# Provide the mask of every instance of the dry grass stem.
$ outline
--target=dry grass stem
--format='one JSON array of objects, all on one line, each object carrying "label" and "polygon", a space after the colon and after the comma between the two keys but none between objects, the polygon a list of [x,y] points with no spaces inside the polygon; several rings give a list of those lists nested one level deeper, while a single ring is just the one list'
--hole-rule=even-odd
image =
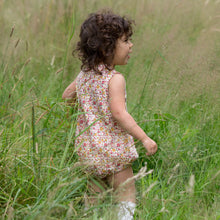
[{"label": "dry grass stem", "polygon": [[7,212],[7,220],[13,220],[14,218],[14,208],[11,206],[10,206]]},{"label": "dry grass stem", "polygon": [[36,121],[35,124],[37,124],[49,111],[50,110],[46,110],[46,111],[42,113]]},{"label": "dry grass stem", "polygon": [[217,172],[212,178],[213,181],[220,173],[220,170],[218,171]]},{"label": "dry grass stem", "polygon": [[159,211],[159,213],[163,213],[164,212],[169,213],[169,212],[165,207],[161,207],[163,208]]},{"label": "dry grass stem", "polygon": [[154,186],[158,184],[158,181],[153,182],[149,187],[148,187],[146,191],[142,193],[142,197],[145,197],[147,193],[149,193]]},{"label": "dry grass stem", "polygon": [[36,142],[35,147],[36,151],[35,151],[37,155],[38,153],[38,143]]},{"label": "dry grass stem", "polygon": [[24,75],[22,73],[21,77],[20,75],[18,80],[14,85],[10,93],[10,95],[13,93],[15,89],[18,84],[22,79]]},{"label": "dry grass stem", "polygon": [[58,69],[55,73],[56,74],[57,74],[63,71],[63,68]]},{"label": "dry grass stem", "polygon": [[55,55],[52,56],[54,57],[52,57],[50,65],[53,66],[54,64],[55,59]]},{"label": "dry grass stem", "polygon": [[145,176],[150,174],[153,173],[153,169],[152,169],[147,172],[146,173],[147,167],[148,166],[143,166],[145,167],[142,167],[136,175],[128,179],[122,184],[119,186],[118,190],[121,190],[122,187],[127,184],[133,180],[137,180],[142,178],[145,177]]},{"label": "dry grass stem", "polygon": [[70,202],[68,206],[69,206],[67,213],[68,214],[66,214],[68,219],[72,217],[73,215],[73,211],[74,213],[74,214],[76,217],[78,213],[77,212],[74,208],[73,202]]},{"label": "dry grass stem", "polygon": [[3,128],[0,133],[0,137],[4,131],[4,128]]}]

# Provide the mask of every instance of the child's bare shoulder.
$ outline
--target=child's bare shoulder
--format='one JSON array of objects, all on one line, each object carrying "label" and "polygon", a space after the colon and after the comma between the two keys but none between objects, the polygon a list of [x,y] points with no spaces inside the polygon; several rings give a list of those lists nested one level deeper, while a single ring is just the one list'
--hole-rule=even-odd
[{"label": "child's bare shoulder", "polygon": [[120,86],[124,86],[125,82],[125,79],[122,73],[116,71],[114,75],[112,77],[109,84],[111,86],[115,86],[113,87],[117,86],[115,87],[119,86],[122,87]]},{"label": "child's bare shoulder", "polygon": [[113,75],[111,80],[117,80],[115,79],[119,80],[123,80],[124,82],[125,79],[122,73],[121,73],[117,71],[115,71],[114,75]]}]

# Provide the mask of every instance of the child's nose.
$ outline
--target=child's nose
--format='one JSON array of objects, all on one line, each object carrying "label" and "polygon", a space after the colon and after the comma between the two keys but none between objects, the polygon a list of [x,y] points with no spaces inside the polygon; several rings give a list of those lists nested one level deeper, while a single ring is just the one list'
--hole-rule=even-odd
[{"label": "child's nose", "polygon": [[133,44],[130,40],[130,47],[133,47]]}]

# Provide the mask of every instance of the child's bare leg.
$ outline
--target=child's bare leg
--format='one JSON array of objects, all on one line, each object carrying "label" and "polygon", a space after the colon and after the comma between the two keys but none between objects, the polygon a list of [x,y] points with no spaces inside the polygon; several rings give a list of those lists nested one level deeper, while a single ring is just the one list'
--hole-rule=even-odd
[{"label": "child's bare leg", "polygon": [[104,183],[104,180],[99,180],[95,178],[90,178],[88,181],[88,194],[89,194],[87,198],[85,198],[85,202],[87,207],[89,206],[93,206],[98,204],[100,195],[102,193],[106,190],[106,187]]},{"label": "child's bare leg", "polygon": [[135,181],[134,179],[130,180],[126,183],[125,182],[129,179],[133,177],[133,171],[131,167],[129,167],[125,169],[108,177],[107,180],[111,187],[112,186],[114,190],[118,194],[116,195],[117,199],[119,202],[124,201],[129,201],[133,203],[137,202],[136,201],[136,196]]},{"label": "child's bare leg", "polygon": [[133,220],[134,211],[135,211],[136,194],[135,183],[134,179],[129,179],[133,177],[133,171],[131,167],[129,167],[125,169],[115,174],[114,174],[107,178],[107,180],[109,183],[113,188],[116,193],[116,198],[119,204],[118,205],[118,219],[123,220]]}]

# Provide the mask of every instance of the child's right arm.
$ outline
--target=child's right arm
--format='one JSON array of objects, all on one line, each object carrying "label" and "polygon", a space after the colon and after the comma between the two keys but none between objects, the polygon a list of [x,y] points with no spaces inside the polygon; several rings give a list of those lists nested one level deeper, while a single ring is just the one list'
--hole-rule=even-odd
[{"label": "child's right arm", "polygon": [[76,78],[65,90],[63,93],[62,98],[67,100],[68,103],[72,103],[75,102],[76,96]]},{"label": "child's right arm", "polygon": [[135,138],[141,141],[146,149],[147,151],[147,155],[153,155],[157,150],[157,145],[152,139],[148,137],[145,133],[137,124],[131,115],[126,111],[125,96],[125,80],[122,74],[115,74],[110,81],[109,86],[109,92],[110,108],[113,116],[125,130]]}]

